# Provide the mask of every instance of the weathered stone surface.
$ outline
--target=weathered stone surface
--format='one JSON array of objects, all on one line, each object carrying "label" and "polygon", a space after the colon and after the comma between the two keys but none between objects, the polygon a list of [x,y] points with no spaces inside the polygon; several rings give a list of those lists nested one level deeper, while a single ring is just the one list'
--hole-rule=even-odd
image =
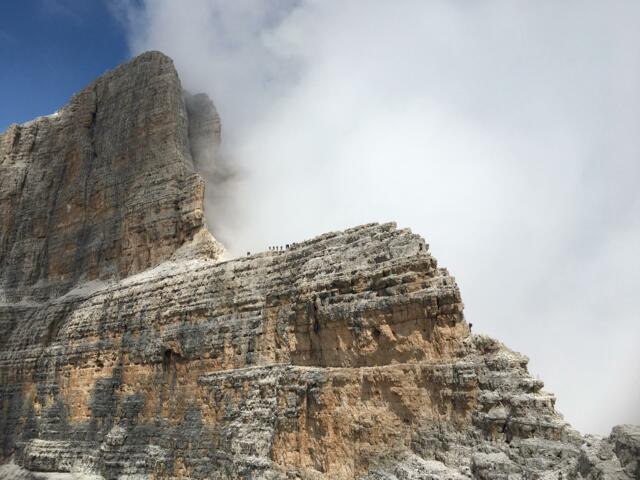
[{"label": "weathered stone surface", "polygon": [[189,140],[190,152],[195,162],[199,172],[203,170],[211,170],[215,165],[215,153],[221,142],[221,121],[212,101],[206,94],[200,94],[192,95],[186,94],[185,99],[189,122]]},{"label": "weathered stone surface", "polygon": [[147,53],[101,77],[75,96],[66,107],[52,115],[21,125],[13,125],[0,138],[0,265],[0,302],[33,297],[39,299],[62,294],[79,282],[113,277],[122,278],[155,265],[169,258],[177,248],[204,228],[202,202],[204,183],[194,170],[190,154],[189,123],[179,79],[170,59],[159,53]]},{"label": "weathered stone surface", "polygon": [[[0,478],[29,478],[356,479],[383,480],[429,479],[638,478],[638,427],[616,427],[609,438],[581,437],[554,409],[555,398],[527,370],[527,358],[490,338],[470,334],[456,281],[433,259],[423,238],[390,224],[370,224],[297,243],[284,252],[265,252],[224,262],[202,219],[202,182],[193,167],[206,169],[219,142],[219,119],[207,98],[183,96],[171,61],[159,53],[148,53],[98,79],[54,119],[41,119],[30,125],[14,127],[2,136],[0,207],[7,226],[0,245],[4,302],[0,306],[0,454]],[[95,144],[79,157],[83,173],[67,178],[76,160],[67,154],[85,141]],[[86,199],[116,187],[121,194],[103,193],[100,209]],[[90,107],[89,127],[73,127],[85,109]],[[82,95],[95,96],[86,106]]]},{"label": "weathered stone surface", "polygon": [[640,426],[624,425],[614,427],[608,440],[613,445],[613,449],[626,473],[633,478],[640,478]]}]

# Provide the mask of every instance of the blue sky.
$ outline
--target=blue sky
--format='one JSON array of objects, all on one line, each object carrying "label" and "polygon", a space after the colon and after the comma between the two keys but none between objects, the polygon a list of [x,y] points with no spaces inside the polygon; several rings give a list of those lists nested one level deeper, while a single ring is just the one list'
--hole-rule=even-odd
[{"label": "blue sky", "polygon": [[120,25],[108,9],[107,1],[45,0],[23,0],[0,3],[0,89],[3,93],[0,110],[0,131],[4,131],[11,123],[22,123],[38,116],[51,113],[66,104],[70,97],[103,72],[116,66],[129,56],[126,37]]}]

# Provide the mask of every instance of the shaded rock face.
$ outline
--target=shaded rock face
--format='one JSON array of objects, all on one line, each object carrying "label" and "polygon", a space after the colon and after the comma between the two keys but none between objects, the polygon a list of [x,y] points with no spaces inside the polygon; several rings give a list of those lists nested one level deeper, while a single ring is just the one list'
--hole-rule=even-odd
[{"label": "shaded rock face", "polygon": [[78,95],[57,116],[14,127],[3,134],[0,170],[1,257],[3,298],[0,308],[0,471],[0,478],[49,478],[334,479],[428,479],[639,478],[639,428],[630,426],[615,427],[610,438],[581,437],[554,409],[555,398],[527,370],[527,358],[489,338],[470,334],[456,281],[433,259],[423,238],[390,224],[370,224],[300,242],[283,252],[266,252],[225,262],[218,260],[220,249],[203,224],[203,183],[197,171],[209,168],[220,139],[220,123],[212,103],[204,96],[184,96],[170,58],[149,52],[102,77]]},{"label": "shaded rock face", "polygon": [[221,121],[212,101],[206,94],[201,93],[194,95],[185,94],[185,99],[189,122],[189,141],[190,151],[199,172],[213,170],[216,164],[215,157],[218,148],[221,142]]}]

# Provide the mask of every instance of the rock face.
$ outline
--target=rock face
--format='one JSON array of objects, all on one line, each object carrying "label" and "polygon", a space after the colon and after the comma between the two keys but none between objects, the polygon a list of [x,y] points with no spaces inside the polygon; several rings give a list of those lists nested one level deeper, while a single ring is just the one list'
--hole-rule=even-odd
[{"label": "rock face", "polygon": [[[194,170],[189,141],[189,121],[178,76],[170,59],[159,54],[146,54],[98,79],[78,94],[59,112],[23,125],[14,125],[0,137],[0,225],[0,299],[16,301],[24,297],[40,299],[63,294],[77,283],[95,279],[122,278],[141,271],[169,258],[178,247],[204,230],[202,202],[204,183]],[[199,137],[209,126],[198,120],[192,122]]]},{"label": "rock face", "polygon": [[371,224],[297,243],[284,252],[266,252],[230,261],[220,261],[221,248],[209,234],[203,220],[203,182],[195,169],[207,169],[219,140],[220,122],[209,99],[184,95],[170,58],[152,51],[96,80],[56,115],[11,128],[0,137],[0,289],[0,461],[0,478],[28,478],[48,472],[71,478],[314,479],[419,479],[640,478],[640,428],[628,426],[616,427],[609,438],[581,437],[554,409],[555,398],[527,373],[527,358],[489,338],[470,334],[456,281],[433,259],[423,238],[389,224]]}]

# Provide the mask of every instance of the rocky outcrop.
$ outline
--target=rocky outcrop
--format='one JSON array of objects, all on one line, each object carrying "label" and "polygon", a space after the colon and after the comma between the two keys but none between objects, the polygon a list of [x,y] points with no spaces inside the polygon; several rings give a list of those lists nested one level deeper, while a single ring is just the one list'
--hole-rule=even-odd
[{"label": "rocky outcrop", "polygon": [[203,217],[203,183],[196,170],[207,169],[219,140],[220,122],[207,98],[184,96],[171,61],[160,53],[147,53],[95,81],[56,117],[9,129],[2,137],[0,212],[9,228],[1,236],[3,302],[0,306],[0,406],[1,478],[67,473],[69,478],[330,479],[427,479],[638,478],[638,428],[617,426],[610,438],[581,437],[554,408],[555,399],[527,370],[527,358],[492,339],[470,333],[456,281],[433,259],[423,238],[392,224],[370,224],[300,242],[283,252],[270,251],[227,261],[219,260],[220,248],[205,228]]},{"label": "rocky outcrop", "polygon": [[212,101],[206,94],[201,93],[194,95],[185,94],[185,99],[189,122],[188,125],[190,153],[196,164],[197,168],[200,174],[204,170],[209,171],[213,171],[216,163],[215,160],[216,153],[221,142],[221,122],[218,114]]},{"label": "rocky outcrop", "polygon": [[[204,183],[193,167],[189,138],[189,121],[178,76],[170,59],[158,53],[148,53],[104,75],[75,96],[66,107],[52,115],[21,125],[13,125],[0,138],[0,265],[0,301],[16,301],[23,298],[40,300],[65,293],[76,284],[96,279],[123,278],[151,267],[169,258],[179,247],[205,229],[202,202]],[[198,140],[207,126],[196,120]]]}]

